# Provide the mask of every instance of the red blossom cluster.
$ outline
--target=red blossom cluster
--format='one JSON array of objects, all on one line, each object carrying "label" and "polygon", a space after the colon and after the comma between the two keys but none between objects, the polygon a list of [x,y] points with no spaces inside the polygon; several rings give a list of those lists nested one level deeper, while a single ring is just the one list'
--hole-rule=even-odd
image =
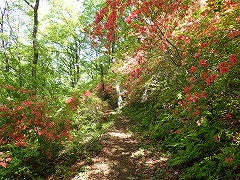
[{"label": "red blossom cluster", "polygon": [[19,103],[21,104],[12,109],[10,108],[2,107],[0,112],[1,118],[4,118],[6,122],[5,125],[0,128],[0,132],[1,144],[9,143],[13,143],[17,146],[27,146],[29,137],[35,135],[31,133],[34,133],[39,137],[41,136],[47,141],[53,141],[61,138],[66,137],[70,138],[69,131],[70,131],[69,120],[58,120],[58,122],[53,121],[48,115],[48,111],[50,111],[49,107],[42,102],[36,102],[25,100]]},{"label": "red blossom cluster", "polygon": [[217,78],[217,74],[213,74],[207,78],[206,79],[206,84],[209,85]]},{"label": "red blossom cluster", "polygon": [[88,90],[88,91],[83,92],[82,95],[82,99],[85,100],[90,96],[91,96],[92,93]]},{"label": "red blossom cluster", "polygon": [[220,74],[224,74],[228,72],[231,67],[232,67],[236,64],[237,60],[236,56],[234,55],[236,54],[232,54],[229,58],[229,62],[230,60],[229,64],[228,62],[223,62],[218,65],[219,70]]},{"label": "red blossom cluster", "polygon": [[203,67],[208,67],[208,65],[206,61],[207,60],[201,60],[200,62],[199,60],[199,65]]},{"label": "red blossom cluster", "polygon": [[194,73],[196,71],[197,67],[196,66],[192,66],[189,72],[192,73]]},{"label": "red blossom cluster", "polygon": [[[207,95],[206,91],[194,92],[195,83],[199,81],[196,78],[198,71],[202,71],[201,67],[202,68],[206,68],[210,65],[208,65],[206,60],[200,60],[199,63],[199,68],[195,67],[197,66],[192,66],[189,72],[195,74],[195,77],[191,77],[187,78],[187,80],[192,83],[190,85],[183,88],[184,92],[186,95],[184,99],[178,102],[178,104],[183,110],[187,108],[188,111],[193,111],[191,115],[192,117],[199,116],[201,115],[201,111],[200,106],[194,106],[202,99],[206,99]],[[227,62],[221,62],[218,66],[219,70],[219,74],[210,74],[211,72],[210,70],[204,71],[203,72],[201,76],[201,80],[205,80],[206,86],[210,86],[212,82],[216,79],[222,74],[229,72],[229,69],[233,67],[237,63],[237,59],[235,54],[233,54],[229,56],[229,61]],[[231,119],[233,115],[229,114],[226,114],[225,117],[229,119]],[[197,119],[196,123],[199,127],[201,125],[201,121]],[[201,88],[204,89],[204,87]],[[188,105],[192,104],[191,105],[191,106]]]},{"label": "red blossom cluster", "polygon": [[[70,126],[70,121],[66,119],[66,116],[62,117],[62,119],[54,119],[51,115],[55,109],[48,100],[41,100],[35,97],[31,96],[24,100],[20,101],[10,101],[4,105],[0,105],[0,118],[3,125],[0,128],[0,145],[8,144],[12,144],[18,147],[25,147],[31,144],[33,139],[39,138],[43,138],[46,142],[61,141],[67,138],[71,140],[72,138],[69,133],[71,129]],[[2,167],[7,161],[11,159],[5,159],[5,162],[1,162]],[[16,91],[17,89],[10,88]]]},{"label": "red blossom cluster", "polygon": [[66,101],[66,103],[69,107],[70,105],[71,110],[73,110],[73,111],[77,109],[77,99],[74,97],[69,97]]},{"label": "red blossom cluster", "polygon": [[23,94],[31,94],[35,92],[34,90],[22,89],[23,88],[17,89],[17,88],[13,86],[0,84],[0,88],[1,87],[5,89],[8,89],[14,91],[18,91],[18,93]]},{"label": "red blossom cluster", "polygon": [[8,166],[8,164],[12,159],[9,154],[6,154],[2,152],[0,152],[0,166],[4,167],[5,168],[9,167]]},{"label": "red blossom cluster", "polygon": [[[136,48],[137,55],[124,54],[124,62],[123,66],[114,71],[124,74],[128,74],[127,80],[124,84],[130,94],[134,87],[132,87],[138,85],[141,79],[141,74],[147,73],[151,68],[147,60],[160,64],[166,53],[170,49],[177,49],[179,58],[179,64],[183,66],[187,65],[187,61],[192,58],[195,62],[187,69],[191,77],[186,79],[192,84],[184,86],[184,91],[186,95],[183,100],[178,103],[184,109],[188,109],[189,104],[193,105],[203,100],[208,98],[205,88],[210,86],[215,81],[223,74],[227,73],[236,64],[237,59],[235,54],[230,55],[229,62],[223,62],[218,65],[219,73],[217,71],[213,61],[219,61],[222,57],[218,50],[213,48],[219,41],[219,32],[229,32],[228,37],[233,39],[238,35],[239,31],[235,29],[223,29],[218,25],[224,21],[218,13],[213,13],[211,18],[207,21],[201,21],[208,15],[211,10],[211,2],[203,2],[199,0],[186,2],[181,0],[172,1],[170,2],[166,0],[161,1],[157,0],[142,1],[134,0],[108,0],[106,5],[100,13],[95,25],[97,31],[102,33],[98,38],[103,38],[107,37],[110,43],[117,39],[119,27],[123,22],[117,20],[122,19],[126,22],[124,35],[138,38],[141,47]],[[223,1],[222,13],[229,13],[238,7],[236,1]],[[200,108],[194,108],[193,116],[200,116],[201,112]],[[203,12],[198,17],[190,16],[200,10]],[[158,53],[155,59],[151,57],[152,49]],[[202,87],[197,92],[193,92],[199,82]],[[210,56],[204,56],[208,50]],[[96,36],[101,33],[95,33]],[[107,44],[105,47],[110,48]],[[236,20],[239,21],[239,16]],[[123,39],[127,39],[125,36]],[[196,49],[195,53],[193,50]],[[114,38],[109,38],[114,36]]]},{"label": "red blossom cluster", "polygon": [[[155,22],[158,24],[168,24],[168,22],[172,22],[177,23],[177,19],[173,18],[178,12],[179,9],[184,9],[183,14],[187,11],[188,7],[180,1],[175,1],[169,4],[167,1],[161,1],[155,0],[145,1],[141,2],[137,0],[107,0],[106,5],[100,11],[96,13],[93,34],[92,32],[91,36],[94,40],[97,36],[100,39],[107,38],[108,42],[105,43],[108,44],[117,39],[117,30],[119,26],[118,20],[124,18],[126,23],[130,26],[130,28],[136,29],[136,32],[144,35],[146,32],[150,32],[153,36],[153,31],[149,29],[139,30],[143,28],[137,24],[138,20],[143,23],[145,23],[145,19],[141,16],[143,15],[150,18],[152,13],[151,12],[152,10],[156,11],[164,11],[162,12],[168,11],[173,13],[167,15],[171,18],[165,19],[161,22],[159,22],[160,18]],[[135,10],[130,13],[126,14],[125,10],[132,6]],[[131,23],[134,19],[136,23]],[[92,41],[96,43],[96,40]]]},{"label": "red blossom cluster", "polygon": [[[231,62],[222,62],[218,65],[219,71],[220,74],[224,74],[230,71],[228,70],[235,65],[237,61],[236,55],[235,54],[231,54],[233,55],[230,55],[229,60]],[[206,84],[209,85],[218,77],[218,74],[213,74],[208,76],[208,73],[207,72],[203,72],[203,75],[202,73],[201,79],[205,79]],[[207,67],[208,65],[205,60],[201,60],[199,63],[199,65],[203,67]]]}]

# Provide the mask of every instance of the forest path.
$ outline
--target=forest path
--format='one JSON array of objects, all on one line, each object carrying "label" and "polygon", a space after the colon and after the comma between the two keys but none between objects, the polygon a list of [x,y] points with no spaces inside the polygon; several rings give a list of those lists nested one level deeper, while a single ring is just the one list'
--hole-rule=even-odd
[{"label": "forest path", "polygon": [[[134,138],[133,134],[129,131],[130,123],[128,118],[120,116],[115,122],[113,126],[110,127],[108,131],[101,139],[101,144],[102,148],[100,152],[94,156],[91,160],[91,164],[84,167],[85,171],[78,174],[71,180],[124,180],[149,179],[153,180],[162,179],[169,179],[174,180],[177,175],[172,172],[167,172],[168,176],[163,175],[166,174],[166,162],[169,157],[163,156],[159,152],[147,150],[139,146],[140,142]],[[169,174],[173,174],[173,176],[169,176]]]}]

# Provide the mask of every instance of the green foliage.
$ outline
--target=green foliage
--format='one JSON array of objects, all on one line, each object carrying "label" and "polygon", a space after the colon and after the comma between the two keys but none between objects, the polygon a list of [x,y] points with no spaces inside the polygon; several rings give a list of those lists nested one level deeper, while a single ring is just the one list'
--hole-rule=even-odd
[{"label": "green foliage", "polygon": [[205,89],[208,94],[208,98],[199,101],[197,105],[199,107],[206,103],[205,107],[201,111],[201,116],[196,115],[191,109],[197,107],[191,103],[186,110],[177,105],[177,99],[182,100],[185,95],[178,90],[181,82],[174,80],[181,78],[184,83],[184,78],[183,74],[176,75],[176,77],[170,81],[163,80],[158,82],[158,86],[151,95],[146,102],[139,104],[132,104],[125,108],[124,113],[130,117],[135,127],[135,131],[140,132],[143,137],[158,140],[160,148],[171,153],[172,157],[168,162],[171,166],[176,167],[182,171],[179,179],[215,179],[228,178],[237,179],[237,173],[239,166],[239,136],[238,132],[239,124],[238,125],[239,113],[237,110],[239,107],[239,95],[236,90],[239,79],[238,73],[238,68],[234,68],[230,73],[221,76],[210,86]]},{"label": "green foliage", "polygon": [[177,115],[162,114],[156,118],[152,104],[153,103],[145,103],[140,105],[132,105],[124,110],[124,113],[130,116],[136,132],[140,132],[143,137],[157,140],[161,149],[170,152],[173,157],[168,162],[171,166],[178,167],[178,169],[182,169],[182,173],[179,179],[214,179],[227,178],[238,179],[236,174],[239,164],[239,136],[234,129],[226,128],[225,124],[219,122],[213,123],[209,122],[205,119],[199,127],[194,124],[185,124],[188,122],[182,122],[173,118]]},{"label": "green foliage", "polygon": [[71,135],[75,141],[68,141],[64,143],[64,151],[62,151],[56,163],[54,175],[59,178],[68,178],[72,175],[70,171],[70,167],[78,161],[82,161],[82,160],[91,158],[93,152],[98,152],[101,148],[99,141],[102,134],[105,133],[108,128],[112,123],[111,118],[105,115],[104,113],[108,108],[107,104],[94,94],[87,91],[82,93],[78,92],[74,92],[78,100],[78,104],[76,109],[72,115],[71,124]]},{"label": "green foliage", "polygon": [[[155,1],[132,1],[131,5],[126,1],[98,1],[86,0],[84,4],[85,10],[81,13],[70,6],[62,7],[63,1],[49,1],[52,7],[46,16],[40,20],[39,33],[37,38],[39,57],[36,76],[32,76],[33,60],[32,33],[32,23],[33,12],[25,2],[10,2],[5,14],[1,10],[1,34],[0,73],[0,179],[38,179],[45,178],[49,174],[54,174],[64,179],[71,176],[70,167],[81,158],[91,159],[91,152],[100,150],[99,139],[102,133],[111,125],[110,117],[104,115],[109,105],[115,108],[118,98],[114,87],[119,84],[126,106],[123,112],[131,118],[135,128],[145,138],[149,138],[159,143],[162,149],[171,152],[172,156],[169,164],[182,170],[180,179],[237,179],[239,168],[239,138],[240,100],[239,87],[240,81],[239,67],[239,7],[236,1],[206,1],[206,5],[191,0],[177,1],[163,1],[159,3]],[[108,96],[108,100],[104,102],[96,96],[101,97],[101,82],[105,83],[105,92]],[[32,87],[36,87],[34,91],[29,91]],[[65,103],[66,96],[70,96]],[[87,25],[94,22],[94,25]]]},{"label": "green foliage", "polygon": [[59,175],[71,165],[84,156],[88,157],[92,151],[98,151],[101,147],[99,144],[99,139],[101,136],[111,124],[111,121],[105,121],[107,117],[103,113],[108,109],[107,104],[103,102],[96,96],[88,91],[81,94],[78,92],[74,92],[76,98],[72,97],[67,99],[66,103],[55,97],[54,101],[49,101],[46,97],[42,100],[33,95],[34,91],[24,90],[9,86],[1,86],[2,93],[1,97],[3,105],[0,108],[1,121],[0,122],[0,166],[2,179],[16,179],[20,178],[24,179],[33,179],[39,177],[46,177],[51,174]]},{"label": "green foliage", "polygon": [[45,176],[50,173],[54,172],[53,162],[57,159],[64,147],[62,143],[70,138],[70,133],[69,120],[71,117],[66,106],[59,114],[58,110],[58,106],[65,106],[55,99],[55,101],[49,101],[46,97],[42,99],[34,95],[34,91],[20,89],[10,86],[2,86],[1,90],[6,93],[1,94],[1,108],[0,113],[1,117],[0,126],[0,153],[5,155],[9,158],[4,160],[0,159],[1,176],[3,179],[8,178],[12,179],[25,178],[31,178],[39,176]]}]

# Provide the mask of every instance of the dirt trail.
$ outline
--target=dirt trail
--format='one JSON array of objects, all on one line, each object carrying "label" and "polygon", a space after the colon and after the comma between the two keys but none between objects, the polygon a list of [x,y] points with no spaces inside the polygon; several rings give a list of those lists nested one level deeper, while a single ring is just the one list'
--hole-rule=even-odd
[{"label": "dirt trail", "polygon": [[127,132],[127,127],[129,126],[129,122],[127,118],[120,118],[109,130],[107,134],[103,137],[101,142],[102,148],[101,152],[94,157],[92,159],[93,164],[86,167],[86,171],[75,176],[72,180],[118,180],[137,179],[133,177],[136,174],[135,161],[134,157],[132,156],[132,152],[135,152],[137,149],[137,141],[133,140],[131,133]]},{"label": "dirt trail", "polygon": [[[102,147],[101,152],[91,159],[92,163],[89,165],[85,166],[85,171],[80,173],[75,176],[72,180],[133,180],[138,179],[142,180],[147,179],[155,180],[160,179],[169,179],[174,180],[176,176],[173,172],[167,172],[164,170],[166,166],[166,162],[168,159],[168,157],[164,157],[160,158],[160,154],[139,148],[139,142],[135,140],[132,134],[128,131],[129,123],[128,118],[124,117],[120,117],[115,123],[109,130],[107,134],[102,138],[101,143]],[[173,174],[173,176],[163,177],[166,175],[160,176],[158,175],[167,174]]]}]

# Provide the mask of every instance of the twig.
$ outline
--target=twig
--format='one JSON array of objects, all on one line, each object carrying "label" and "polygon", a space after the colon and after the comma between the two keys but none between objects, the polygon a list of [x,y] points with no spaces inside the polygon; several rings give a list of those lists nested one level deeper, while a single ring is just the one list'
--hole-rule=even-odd
[{"label": "twig", "polygon": [[28,5],[32,8],[34,9],[34,6],[30,4],[27,0],[25,0],[23,1],[27,3],[27,5]]}]

